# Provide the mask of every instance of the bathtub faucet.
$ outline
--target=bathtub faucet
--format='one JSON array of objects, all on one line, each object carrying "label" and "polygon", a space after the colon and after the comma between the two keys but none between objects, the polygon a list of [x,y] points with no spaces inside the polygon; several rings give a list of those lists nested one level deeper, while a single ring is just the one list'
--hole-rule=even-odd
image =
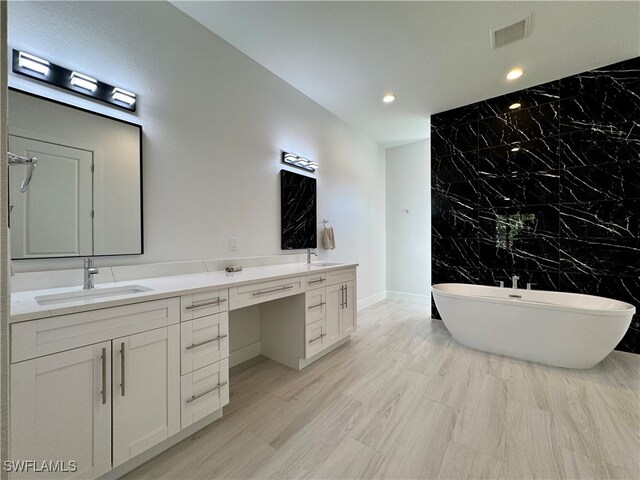
[{"label": "bathtub faucet", "polygon": [[518,281],[520,278],[519,276],[515,275],[513,275],[512,278],[512,289],[517,290],[518,288]]}]

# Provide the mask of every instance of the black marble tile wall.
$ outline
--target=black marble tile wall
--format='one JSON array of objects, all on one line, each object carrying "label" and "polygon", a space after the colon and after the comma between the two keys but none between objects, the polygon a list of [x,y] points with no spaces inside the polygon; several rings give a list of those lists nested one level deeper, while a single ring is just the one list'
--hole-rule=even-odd
[{"label": "black marble tile wall", "polygon": [[[537,289],[568,291],[609,297],[632,303],[640,310],[640,61],[640,57],[438,114],[432,116],[432,283],[459,282],[491,285],[517,274],[522,284],[533,283]],[[640,313],[617,348],[640,354]],[[439,318],[436,306],[432,304],[433,317]],[[520,107],[510,108],[516,102]]]}]

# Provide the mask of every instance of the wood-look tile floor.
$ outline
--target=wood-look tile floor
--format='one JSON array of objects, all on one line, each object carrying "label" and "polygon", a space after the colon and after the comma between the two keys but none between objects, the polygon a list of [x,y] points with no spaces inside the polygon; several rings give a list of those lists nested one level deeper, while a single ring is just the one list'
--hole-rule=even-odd
[{"label": "wood-look tile floor", "polygon": [[299,373],[262,357],[233,368],[230,376],[231,396],[224,417],[130,473],[127,478],[215,479],[282,478],[354,479],[359,478],[413,479],[437,478],[446,479],[480,478],[529,479],[579,478],[583,479],[640,478],[640,356],[615,352],[590,371],[554,368],[476,351],[457,344],[440,321],[430,320],[428,306],[386,300],[359,312],[359,329],[350,342]]}]

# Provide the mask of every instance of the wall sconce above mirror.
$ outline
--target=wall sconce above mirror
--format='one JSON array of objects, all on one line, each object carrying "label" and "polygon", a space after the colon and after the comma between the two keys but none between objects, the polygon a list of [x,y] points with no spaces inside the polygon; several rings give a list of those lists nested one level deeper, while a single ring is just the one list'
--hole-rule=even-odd
[{"label": "wall sconce above mirror", "polygon": [[282,151],[282,161],[283,163],[315,173],[319,166],[317,162],[311,161],[295,154]]},{"label": "wall sconce above mirror", "polygon": [[11,259],[21,259],[109,255],[143,254],[142,205],[142,130],[140,126],[11,88],[8,97],[8,148],[14,155],[27,159],[37,157],[37,171],[27,189],[22,188],[31,166],[24,162],[13,164],[9,171],[10,234]]},{"label": "wall sconce above mirror", "polygon": [[136,94],[100,81],[86,74],[54,64],[45,59],[32,54],[13,49],[12,72],[55,86],[131,111],[136,111]]}]

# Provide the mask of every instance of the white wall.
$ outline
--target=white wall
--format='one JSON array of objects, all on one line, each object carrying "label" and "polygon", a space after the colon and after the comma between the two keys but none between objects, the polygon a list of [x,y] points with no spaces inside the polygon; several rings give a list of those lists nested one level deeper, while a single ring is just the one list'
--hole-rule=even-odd
[{"label": "white wall", "polygon": [[[9,83],[13,86],[141,124],[144,131],[144,212],[145,256],[99,259],[98,265],[112,265],[262,255],[280,253],[279,169],[281,148],[318,161],[318,220],[328,219],[335,228],[337,249],[321,255],[336,261],[359,261],[359,298],[385,294],[385,153],[374,141],[359,133],[168,3],[162,2],[11,2],[9,9],[9,47],[30,52],[139,94],[138,114],[121,111],[12,74]],[[80,260],[14,261],[16,271],[79,267]],[[238,238],[237,252],[229,252],[227,240],[231,235]]]},{"label": "white wall", "polygon": [[[0,200],[0,458],[4,459],[8,458],[8,419],[9,351],[8,347],[9,331],[8,323],[9,311],[9,298],[10,294],[8,260],[9,256],[8,247],[8,234],[7,223],[8,203]],[[8,133],[6,120],[7,88],[7,60],[6,56],[7,46],[7,2],[0,2],[0,199],[6,199],[8,194],[7,169],[6,140]],[[8,478],[8,471],[0,472],[0,479]]]},{"label": "white wall", "polygon": [[389,298],[430,304],[431,262],[431,242],[430,157],[430,140],[425,140],[386,150],[386,169],[387,269],[387,289]]}]

